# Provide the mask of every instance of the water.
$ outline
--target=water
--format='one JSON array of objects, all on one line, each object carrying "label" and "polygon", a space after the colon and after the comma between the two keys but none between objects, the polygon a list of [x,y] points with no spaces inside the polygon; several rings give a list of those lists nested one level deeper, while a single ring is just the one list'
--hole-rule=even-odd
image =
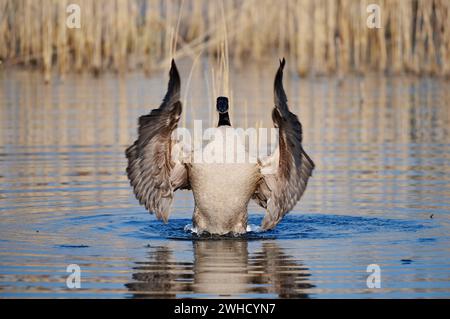
[{"label": "water", "polygon": [[[287,76],[286,87],[291,107],[299,115],[304,127],[304,145],[317,167],[302,201],[273,231],[265,232],[257,231],[264,212],[254,204],[250,205],[252,231],[239,238],[200,238],[188,230],[194,202],[189,192],[177,192],[169,224],[163,224],[147,213],[135,200],[125,175],[124,150],[136,137],[136,117],[158,104],[165,90],[167,78],[165,74],[156,74],[148,79],[137,73],[121,77],[107,74],[96,79],[86,75],[71,75],[45,86],[39,73],[11,70],[0,74],[0,297],[88,297],[176,297],[415,298],[450,298],[450,123],[448,83],[435,79],[389,78],[374,76],[363,78],[352,77],[340,82],[333,78],[301,79]],[[256,126],[271,127],[272,84],[276,64],[267,71],[254,67],[232,73],[232,124],[243,127]],[[195,119],[213,120],[208,92],[203,70],[195,70],[189,90],[185,87],[190,68],[182,66],[183,96],[187,104],[184,121],[187,126]],[[66,266],[77,263],[81,268],[81,289],[68,289]],[[368,289],[366,268],[371,264],[378,264],[381,270],[381,288]]]}]

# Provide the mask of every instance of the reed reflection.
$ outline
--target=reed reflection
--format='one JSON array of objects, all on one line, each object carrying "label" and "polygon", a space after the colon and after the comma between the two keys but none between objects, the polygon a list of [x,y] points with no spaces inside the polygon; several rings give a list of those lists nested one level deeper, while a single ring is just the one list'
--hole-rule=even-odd
[{"label": "reed reflection", "polygon": [[309,281],[309,270],[300,261],[289,255],[275,242],[264,242],[252,251],[249,251],[249,242],[241,240],[201,240],[192,242],[194,255],[193,262],[182,262],[177,260],[175,251],[167,244],[150,249],[148,261],[136,262],[135,271],[132,277],[134,281],[125,285],[129,290],[134,298],[150,297],[173,298],[185,295],[206,295],[220,297],[233,297],[253,294],[284,298],[308,298],[308,289],[315,287]]}]

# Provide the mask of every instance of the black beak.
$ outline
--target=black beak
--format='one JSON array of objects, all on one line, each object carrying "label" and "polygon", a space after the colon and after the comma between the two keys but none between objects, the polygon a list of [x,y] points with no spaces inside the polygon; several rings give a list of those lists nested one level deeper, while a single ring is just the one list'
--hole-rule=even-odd
[{"label": "black beak", "polygon": [[217,111],[220,113],[224,113],[228,112],[228,98],[226,97],[222,97],[222,96],[217,98],[217,103],[216,108],[217,106]]}]

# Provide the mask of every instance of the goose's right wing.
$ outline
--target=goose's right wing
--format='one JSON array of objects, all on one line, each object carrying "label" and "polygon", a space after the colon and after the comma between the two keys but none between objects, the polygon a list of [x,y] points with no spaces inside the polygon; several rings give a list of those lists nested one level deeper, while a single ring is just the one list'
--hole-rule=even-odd
[{"label": "goose's right wing", "polygon": [[182,106],[180,100],[180,77],[174,61],[172,60],[169,83],[167,92],[160,107],[139,118],[138,139],[126,151],[126,156],[128,160],[127,174],[136,197],[151,213],[155,213],[158,219],[162,219],[167,222],[170,208],[173,198],[173,192],[178,189],[190,189],[186,168],[180,159],[184,156],[182,145],[172,140],[172,132],[177,126],[182,110]]},{"label": "goose's right wing", "polygon": [[308,180],[311,175],[314,168],[314,163],[304,150],[302,146],[302,127],[296,115],[289,110],[287,103],[287,98],[282,84],[283,70],[286,61],[283,59],[277,72],[274,84],[274,97],[275,107],[272,113],[272,117],[274,124],[279,130],[279,144],[273,155],[267,160],[262,163],[261,169],[262,179],[253,196],[253,198],[258,204],[266,209],[266,214],[262,223],[262,229],[271,229],[294,207],[304,192],[306,188]]}]

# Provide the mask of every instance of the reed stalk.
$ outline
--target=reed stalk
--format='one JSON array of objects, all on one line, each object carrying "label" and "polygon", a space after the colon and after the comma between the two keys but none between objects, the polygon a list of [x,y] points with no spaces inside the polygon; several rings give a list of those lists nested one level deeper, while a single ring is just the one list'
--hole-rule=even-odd
[{"label": "reed stalk", "polygon": [[[399,74],[409,73],[420,75],[450,76],[450,2],[446,0],[303,0],[229,0],[219,1],[197,0],[58,0],[0,0],[0,59],[3,67],[16,65],[41,68],[47,82],[54,70],[62,76],[68,72],[90,71],[97,75],[107,69],[125,73],[129,70],[142,70],[147,74],[166,66],[172,57],[179,58],[186,57],[193,60],[201,53],[222,61],[216,72],[216,76],[231,63],[237,67],[249,61],[262,63],[284,55],[289,58],[299,75],[304,76],[311,74],[335,74],[342,75],[352,72],[364,73],[378,71]],[[368,3],[376,2],[381,8],[382,29],[369,29],[366,25]],[[66,8],[69,3],[79,4],[81,11],[81,29],[68,29],[65,23],[68,15]]]}]

